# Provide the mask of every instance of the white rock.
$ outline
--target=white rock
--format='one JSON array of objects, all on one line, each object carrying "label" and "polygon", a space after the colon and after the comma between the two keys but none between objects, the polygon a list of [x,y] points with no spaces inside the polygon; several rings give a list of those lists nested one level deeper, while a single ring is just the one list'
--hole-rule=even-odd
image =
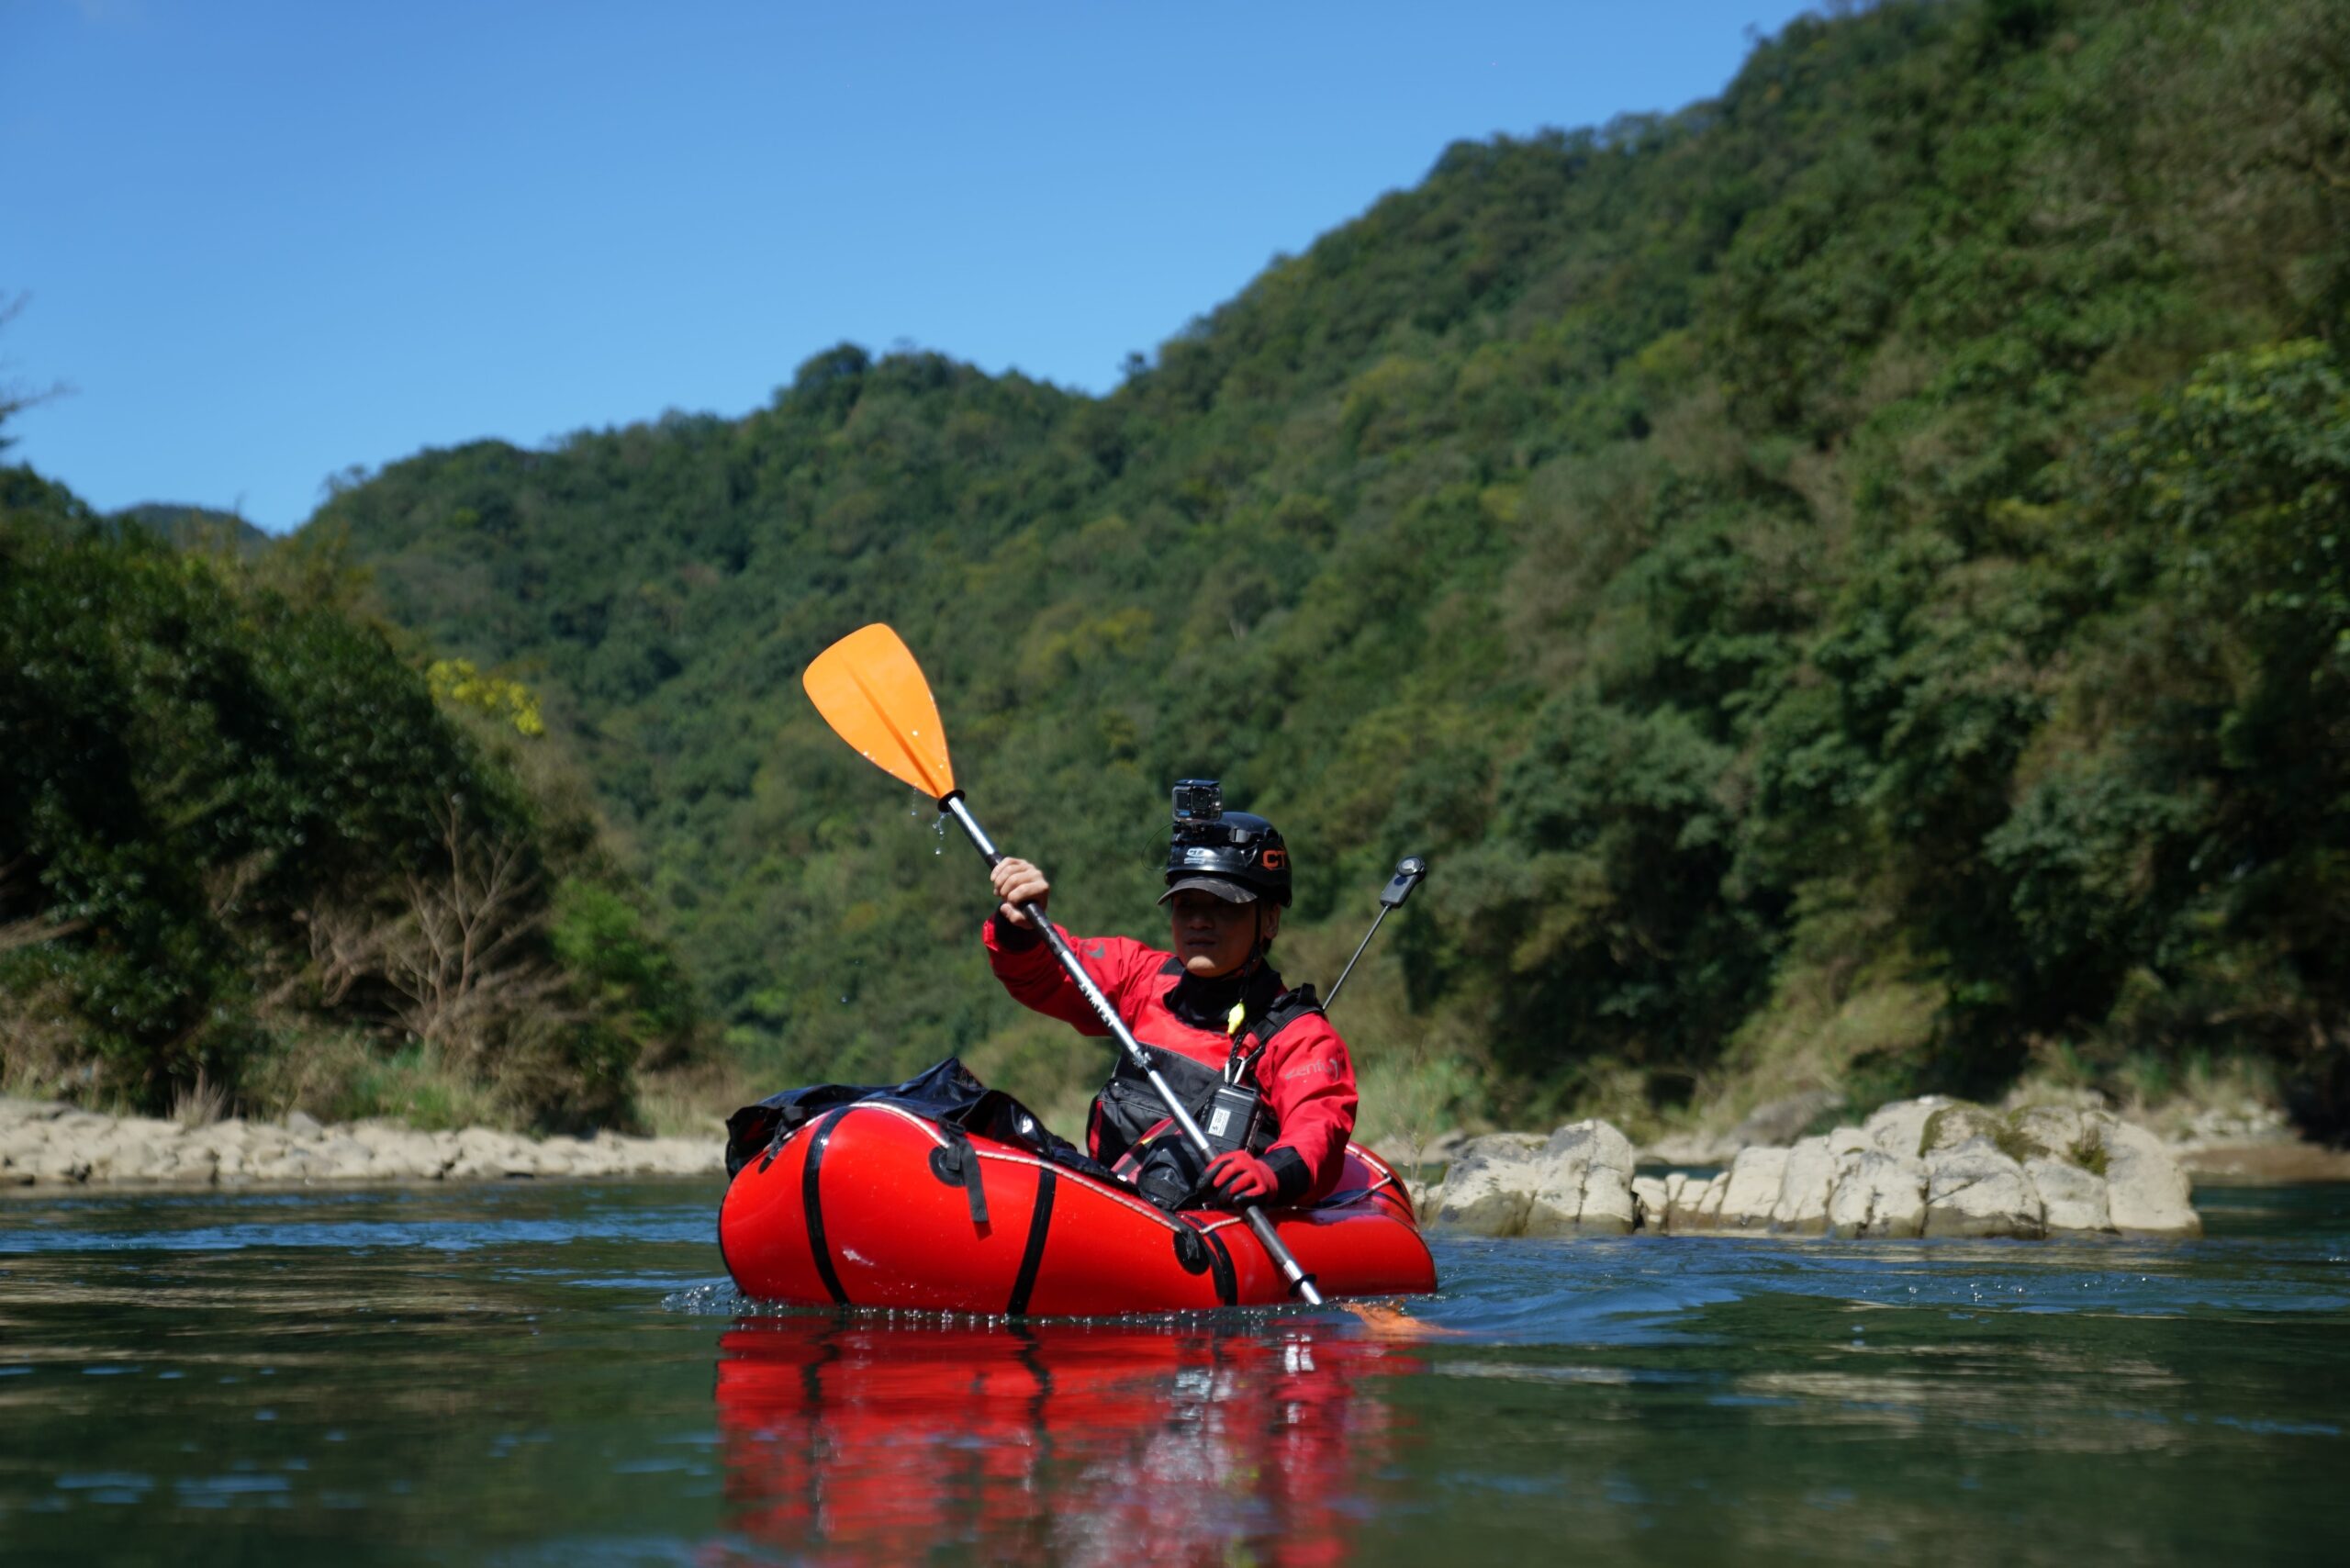
[{"label": "white rock", "polygon": [[52,1139],[33,1153],[27,1166],[41,1182],[77,1183],[87,1181],[91,1173],[91,1164],[86,1153],[75,1140]]},{"label": "white rock", "polygon": [[272,1163],[293,1153],[301,1146],[282,1129],[266,1124],[248,1124],[241,1148],[244,1162],[249,1169]]},{"label": "white rock", "polygon": [[1720,1206],[1718,1224],[1725,1229],[1766,1229],[1775,1210],[1789,1153],[1785,1148],[1751,1148],[1740,1150],[1727,1173],[1728,1179]]},{"label": "white rock", "polygon": [[172,1164],[163,1180],[184,1184],[210,1185],[218,1179],[218,1153],[183,1140],[170,1150]]},{"label": "white rock", "polygon": [[1707,1182],[1699,1194],[1695,1228],[1710,1230],[1721,1228],[1721,1217],[1727,1196],[1729,1174],[1727,1170],[1718,1173]]},{"label": "white rock", "polygon": [[1583,1158],[1593,1166],[1630,1173],[1636,1158],[1635,1148],[1625,1135],[1605,1120],[1588,1119],[1560,1126],[1543,1142],[1539,1152],[1545,1157]]},{"label": "white rock", "polygon": [[381,1178],[383,1172],[375,1149],[354,1138],[339,1134],[330,1134],[319,1144],[315,1152],[325,1164],[324,1176],[341,1182]]},{"label": "white rock", "polygon": [[1839,1161],[1826,1137],[1815,1137],[1801,1140],[1787,1150],[1779,1192],[1771,1214],[1772,1227],[1793,1234],[1818,1235],[1827,1230],[1829,1201],[1836,1181]]},{"label": "white rock", "polygon": [[1538,1238],[1572,1235],[1578,1232],[1588,1165],[1572,1160],[1538,1162],[1532,1169],[1531,1180],[1524,1193],[1528,1201],[1525,1218],[1516,1234]]},{"label": "white rock", "polygon": [[276,1183],[307,1182],[325,1175],[326,1164],[310,1150],[295,1148],[286,1148],[247,1159],[241,1172],[255,1182]]},{"label": "white rock", "polygon": [[2040,1238],[2045,1231],[2041,1201],[2020,1165],[1986,1137],[1975,1137],[1955,1148],[1934,1151],[1927,1159],[1928,1182],[1925,1236]]},{"label": "white rock", "polygon": [[1648,1147],[1641,1154],[1642,1162],[1667,1166],[1715,1165],[1723,1163],[1733,1158],[1739,1147],[1723,1135],[1692,1131],[1668,1135]]},{"label": "white rock", "polygon": [[1876,1148],[1873,1139],[1861,1128],[1841,1126],[1826,1135],[1830,1151],[1841,1158],[1849,1155],[1855,1155]]},{"label": "white rock", "polygon": [[1579,1233],[1586,1167],[1572,1165],[1540,1167],[1532,1184],[1526,1192],[1527,1204],[1526,1216],[1516,1234],[1537,1238],[1568,1236]]},{"label": "white rock", "polygon": [[436,1181],[442,1179],[456,1157],[453,1149],[443,1148],[429,1137],[414,1136],[399,1143],[378,1148],[375,1161],[390,1180]]},{"label": "white rock", "polygon": [[1893,1103],[1880,1108],[1864,1121],[1863,1130],[1878,1148],[1888,1155],[1916,1159],[1924,1155],[1923,1137],[1926,1123],[1939,1110],[1953,1103],[1945,1096],[1930,1095],[1917,1099]]},{"label": "white rock", "polygon": [[1578,1222],[1580,1229],[1586,1233],[1625,1235],[1636,1226],[1638,1212],[1628,1173],[1611,1167],[1595,1165],[1586,1179],[1583,1207]]},{"label": "white rock", "polygon": [[2188,1177],[2157,1137],[2145,1129],[2105,1116],[2098,1131],[2105,1157],[2109,1219],[2114,1228],[2124,1235],[2190,1238],[2202,1235],[2201,1222],[2191,1204],[2191,1189]]},{"label": "white rock", "polygon": [[217,1164],[229,1165],[241,1159],[247,1143],[244,1126],[241,1122],[222,1122],[187,1132],[181,1141],[184,1147],[207,1152],[214,1157]]},{"label": "white rock", "polygon": [[1937,1152],[1953,1150],[1977,1139],[1990,1141],[1996,1148],[2010,1131],[2004,1114],[1969,1102],[1953,1102],[1929,1116],[1922,1132],[1923,1152],[1928,1158]]},{"label": "white rock", "polygon": [[174,1166],[170,1145],[150,1142],[141,1146],[113,1149],[94,1165],[92,1179],[145,1183],[162,1181]]},{"label": "white rock", "polygon": [[568,1163],[574,1174],[582,1176],[607,1177],[618,1172],[621,1156],[609,1139],[582,1139],[567,1151]]},{"label": "white rock", "polygon": [[1588,1120],[1561,1127],[1526,1159],[1530,1180],[1521,1235],[1552,1236],[1591,1231],[1612,1234],[1628,1234],[1636,1221],[1629,1182],[1635,1151],[1621,1132],[1603,1121]]},{"label": "white rock", "polygon": [[60,1102],[34,1100],[0,1095],[0,1130],[38,1123],[48,1123],[62,1114],[68,1108]]},{"label": "white rock", "polygon": [[1926,1210],[1927,1168],[1924,1161],[1913,1156],[1894,1156],[1872,1148],[1840,1157],[1836,1184],[1827,1210],[1828,1234],[1847,1238],[1914,1238],[1922,1234]]},{"label": "white rock", "polygon": [[344,1130],[348,1136],[368,1147],[378,1150],[406,1145],[420,1136],[409,1128],[399,1124],[375,1118],[371,1118],[349,1124]]},{"label": "white rock", "polygon": [[1666,1177],[1666,1205],[1663,1229],[1668,1233],[1679,1234],[1695,1228],[1699,1200],[1707,1184],[1706,1181],[1680,1172],[1673,1172]]},{"label": "white rock", "polygon": [[1704,1208],[1708,1193],[1712,1196],[1714,1215],[1718,1215],[1720,1194],[1726,1182],[1722,1175],[1705,1180],[1676,1173],[1668,1179],[1668,1204],[1665,1227],[1669,1233],[1689,1233],[1711,1227],[1715,1222],[1704,1216]]},{"label": "white rock", "polygon": [[2109,1212],[2107,1182],[2093,1173],[2071,1163],[2043,1156],[2035,1156],[2024,1161],[2024,1169],[2042,1204],[2048,1234],[2109,1232],[2112,1228]]},{"label": "white rock", "polygon": [[1666,1229],[1670,1203],[1665,1179],[1650,1176],[1636,1176],[1630,1184],[1637,1213],[1637,1228],[1661,1233]]},{"label": "white rock", "polygon": [[[2097,1138],[2091,1118],[2076,1108],[2058,1106],[2033,1106],[2013,1114],[2013,1126],[2021,1143],[2047,1158],[2078,1166],[2084,1152],[2096,1146]],[[2098,1114],[2094,1120],[2106,1121],[2110,1119]]]},{"label": "white rock", "polygon": [[1508,1135],[1489,1135],[1467,1143],[1447,1170],[1433,1223],[1437,1226],[1477,1235],[1505,1237],[1523,1234],[1530,1206],[1533,1175],[1528,1143]]},{"label": "white rock", "polygon": [[499,1180],[531,1176],[531,1170],[516,1169],[516,1161],[486,1152],[469,1152],[460,1156],[444,1172],[447,1180]]}]

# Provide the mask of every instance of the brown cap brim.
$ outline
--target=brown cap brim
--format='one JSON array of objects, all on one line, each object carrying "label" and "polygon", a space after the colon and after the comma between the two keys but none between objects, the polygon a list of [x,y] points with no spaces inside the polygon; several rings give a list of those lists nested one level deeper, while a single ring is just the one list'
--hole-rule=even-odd
[{"label": "brown cap brim", "polygon": [[1158,902],[1162,906],[1180,890],[1197,890],[1208,892],[1225,902],[1235,903],[1248,903],[1256,902],[1259,896],[1256,890],[1236,880],[1202,875],[1186,876],[1170,884]]}]

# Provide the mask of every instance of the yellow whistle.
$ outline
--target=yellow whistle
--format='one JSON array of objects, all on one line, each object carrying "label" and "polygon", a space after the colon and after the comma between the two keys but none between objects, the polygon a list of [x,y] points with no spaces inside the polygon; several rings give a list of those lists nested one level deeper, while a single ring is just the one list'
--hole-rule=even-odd
[{"label": "yellow whistle", "polygon": [[1245,1003],[1236,1003],[1229,1012],[1227,1022],[1227,1037],[1236,1036],[1245,1020],[1246,1012]]}]

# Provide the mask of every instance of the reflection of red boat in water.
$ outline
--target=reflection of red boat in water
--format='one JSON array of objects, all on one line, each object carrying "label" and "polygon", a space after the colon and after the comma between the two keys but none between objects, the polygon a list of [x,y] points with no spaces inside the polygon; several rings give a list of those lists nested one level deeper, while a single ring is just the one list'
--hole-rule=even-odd
[{"label": "reflection of red boat in water", "polygon": [[722,1337],[716,1393],[732,1529],[811,1562],[912,1563],[941,1551],[956,1559],[1110,1563],[1225,1562],[1243,1550],[1252,1561],[1315,1565],[1343,1559],[1370,1485],[1389,1462],[1389,1412],[1362,1380],[1415,1367],[1409,1353],[1309,1323],[1260,1325],[1251,1333],[1158,1332],[1124,1326],[909,1327],[815,1317],[745,1320]]},{"label": "reflection of red boat in water", "polygon": [[[1010,1144],[954,1130],[888,1104],[853,1103],[814,1116],[738,1170],[724,1198],[720,1217],[721,1249],[738,1285],[752,1296],[800,1303],[1037,1316],[1101,1315],[1279,1304],[1290,1296],[1283,1279],[1238,1215],[1216,1210],[1167,1215],[1134,1194]],[[1331,1196],[1307,1207],[1271,1212],[1280,1236],[1326,1295],[1385,1295],[1432,1292],[1436,1271],[1400,1179],[1369,1150],[1348,1149],[1344,1176]]]}]

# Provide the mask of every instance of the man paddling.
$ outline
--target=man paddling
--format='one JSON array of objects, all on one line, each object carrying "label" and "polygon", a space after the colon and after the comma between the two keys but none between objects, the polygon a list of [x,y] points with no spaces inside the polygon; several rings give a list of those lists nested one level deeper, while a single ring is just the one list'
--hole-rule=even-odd
[{"label": "man paddling", "polygon": [[[1088,1142],[1094,1158],[1117,1167],[1163,1206],[1203,1202],[1281,1206],[1322,1196],[1337,1184],[1357,1110],[1357,1085],[1347,1047],[1323,1014],[1310,986],[1289,991],[1267,958],[1292,895],[1291,866],[1282,836],[1263,817],[1221,810],[1220,790],[1210,781],[1186,780],[1176,787],[1176,820],[1166,872],[1171,951],[1124,937],[1066,937],[1196,1121],[1236,1144],[1201,1170],[1198,1157],[1172,1128],[1165,1107],[1144,1076],[1124,1057],[1089,1116]],[[1019,906],[1045,907],[1051,885],[1035,865],[1006,857],[990,874],[1000,904],[983,931],[991,967],[1016,1000],[1092,1036],[1110,1032]]]}]

